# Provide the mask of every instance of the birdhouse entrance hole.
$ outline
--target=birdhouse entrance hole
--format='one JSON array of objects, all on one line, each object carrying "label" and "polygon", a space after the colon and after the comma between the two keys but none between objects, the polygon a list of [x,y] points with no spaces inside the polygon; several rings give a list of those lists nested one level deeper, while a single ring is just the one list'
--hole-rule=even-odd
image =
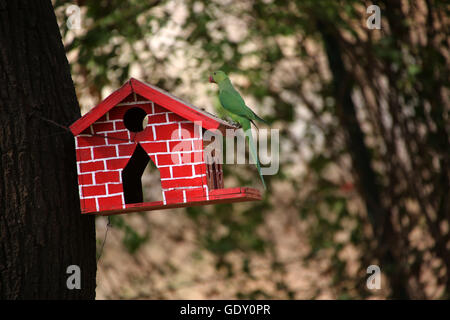
[{"label": "birdhouse entrance hole", "polygon": [[139,132],[144,130],[145,128],[144,123],[145,117],[146,119],[147,114],[144,110],[138,107],[133,107],[126,111],[123,118],[124,126],[129,130],[132,132]]},{"label": "birdhouse entrance hole", "polygon": [[149,161],[151,161],[147,153],[138,143],[133,154],[125,167],[122,171],[122,180],[124,195],[124,199],[126,204],[137,203],[143,202],[143,194],[142,181],[141,179],[145,169]]}]

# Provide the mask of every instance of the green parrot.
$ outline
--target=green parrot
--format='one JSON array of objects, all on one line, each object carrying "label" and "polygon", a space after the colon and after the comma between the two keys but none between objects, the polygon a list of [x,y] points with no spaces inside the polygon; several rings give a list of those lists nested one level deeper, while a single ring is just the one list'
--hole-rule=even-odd
[{"label": "green parrot", "polygon": [[251,124],[252,122],[255,126],[254,119],[267,124],[265,120],[256,115],[245,103],[239,92],[235,89],[227,75],[222,71],[215,71],[209,78],[209,82],[218,84],[219,88],[219,100],[224,109],[227,110],[232,118],[241,125],[249,142],[249,146],[250,152],[256,164],[264,189],[266,189],[266,185],[261,170],[261,168],[251,130]]}]

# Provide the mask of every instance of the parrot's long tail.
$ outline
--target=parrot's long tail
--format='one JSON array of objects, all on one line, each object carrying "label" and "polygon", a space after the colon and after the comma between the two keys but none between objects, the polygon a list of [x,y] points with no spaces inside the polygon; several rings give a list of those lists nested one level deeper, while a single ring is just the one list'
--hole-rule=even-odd
[{"label": "parrot's long tail", "polygon": [[269,124],[266,120],[260,117],[254,112],[252,110],[253,116],[254,114],[255,120],[256,120],[263,123],[267,125]]},{"label": "parrot's long tail", "polygon": [[256,163],[256,166],[262,182],[263,186],[265,190],[267,189],[262,173],[260,164],[256,149],[252,135],[250,123],[250,121],[245,121],[242,123],[242,127],[247,138],[248,138],[249,144],[249,148],[251,155],[253,159]]},{"label": "parrot's long tail", "polygon": [[259,128],[258,127],[253,120],[250,120],[250,121],[255,127],[259,132]]}]

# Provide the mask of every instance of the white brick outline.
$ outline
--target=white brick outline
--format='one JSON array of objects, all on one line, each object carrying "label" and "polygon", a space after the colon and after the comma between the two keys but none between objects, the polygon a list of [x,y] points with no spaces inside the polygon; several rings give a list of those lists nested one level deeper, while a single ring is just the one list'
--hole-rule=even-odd
[{"label": "white brick outline", "polygon": [[162,182],[163,181],[175,180],[186,179],[191,179],[200,178],[204,176],[206,176],[206,174],[203,174],[197,175],[194,174],[190,176],[180,177],[172,178],[174,177],[168,178],[160,178]]},{"label": "white brick outline", "polygon": [[204,164],[204,162],[194,162],[192,163],[177,164],[169,165],[164,165],[158,166],[158,168],[171,167],[179,166],[192,165],[194,166],[200,164]]},{"label": "white brick outline", "polygon": [[[86,164],[94,162],[104,161],[104,164],[105,166],[106,164],[105,160],[109,160],[122,159],[131,158],[127,156],[118,156],[116,157],[100,158],[92,160],[83,161],[79,161],[79,164]],[[94,172],[93,170],[92,172]]]},{"label": "white brick outline", "polygon": [[96,196],[92,196],[84,197],[83,200],[96,199],[101,198],[105,198],[115,196],[121,195],[124,193],[115,193],[111,194],[101,195]]},{"label": "white brick outline", "polygon": [[[175,139],[166,139],[147,141],[142,141],[138,143],[163,142],[161,143],[166,142],[168,145],[168,151],[169,149],[169,143],[172,142],[179,142],[190,141],[192,142],[192,148],[194,148],[194,144],[193,143],[196,141],[201,141],[201,138],[186,138],[184,139],[179,138]],[[129,139],[130,141],[126,141],[117,139],[114,137],[102,136],[98,138],[117,140],[117,145],[122,144],[134,144],[139,142],[137,142],[131,141],[131,139]],[[75,147],[77,148],[75,149],[83,149],[101,147],[106,145],[96,145],[94,146]],[[129,130],[119,129],[121,130],[113,131],[102,131],[102,133],[112,133],[124,131],[128,131]],[[88,135],[83,135],[83,137],[92,137],[94,136]],[[194,151],[203,151],[200,149],[198,150],[191,150]]]},{"label": "white brick outline", "polygon": [[204,189],[206,187],[207,189],[207,185],[202,185],[198,186],[192,186],[178,187],[174,187],[162,189],[163,191],[163,192],[176,190],[180,190],[195,189]]}]

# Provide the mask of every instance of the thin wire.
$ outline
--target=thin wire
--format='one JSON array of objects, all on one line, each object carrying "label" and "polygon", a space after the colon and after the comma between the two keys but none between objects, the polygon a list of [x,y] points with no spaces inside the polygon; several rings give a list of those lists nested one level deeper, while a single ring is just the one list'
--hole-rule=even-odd
[{"label": "thin wire", "polygon": [[38,118],[49,123],[61,128],[67,131],[71,131],[69,127],[62,125],[50,119],[42,117],[42,116],[35,114],[37,113],[32,113],[32,115],[34,115]]},{"label": "thin wire", "polygon": [[108,221],[106,227],[105,235],[103,241],[100,251],[99,256],[97,262],[97,266],[102,256],[103,250],[106,242],[109,229],[112,226],[109,215],[108,217]]},{"label": "thin wire", "polygon": [[[63,129],[68,132],[72,132],[69,127],[60,124],[50,119],[41,116],[36,114],[37,113],[33,113],[30,115],[35,115],[36,117],[53,125]],[[91,133],[87,133],[89,134],[87,135],[100,137],[115,140],[131,142],[135,142],[134,141],[133,139],[127,139],[115,137],[110,137],[106,135]],[[56,133],[44,136],[42,137],[47,137],[59,135],[64,133],[66,132],[62,132],[60,133]]]},{"label": "thin wire", "polygon": [[[66,131],[59,133],[54,133],[43,137],[47,137],[54,136],[69,132],[72,133],[72,132],[69,127],[60,124],[50,119],[41,116],[34,113],[30,115],[34,115],[38,118],[44,121],[60,128],[64,129]],[[108,215],[108,221],[106,227],[105,235],[101,246],[99,256],[97,261],[97,265],[99,263],[102,256],[108,233],[109,230],[112,226],[110,217]],[[135,142],[133,140],[114,137],[109,137],[105,135],[96,134],[94,133],[95,134],[90,134],[88,135],[95,136],[99,136],[103,138],[113,139],[118,140],[131,142]]]}]

